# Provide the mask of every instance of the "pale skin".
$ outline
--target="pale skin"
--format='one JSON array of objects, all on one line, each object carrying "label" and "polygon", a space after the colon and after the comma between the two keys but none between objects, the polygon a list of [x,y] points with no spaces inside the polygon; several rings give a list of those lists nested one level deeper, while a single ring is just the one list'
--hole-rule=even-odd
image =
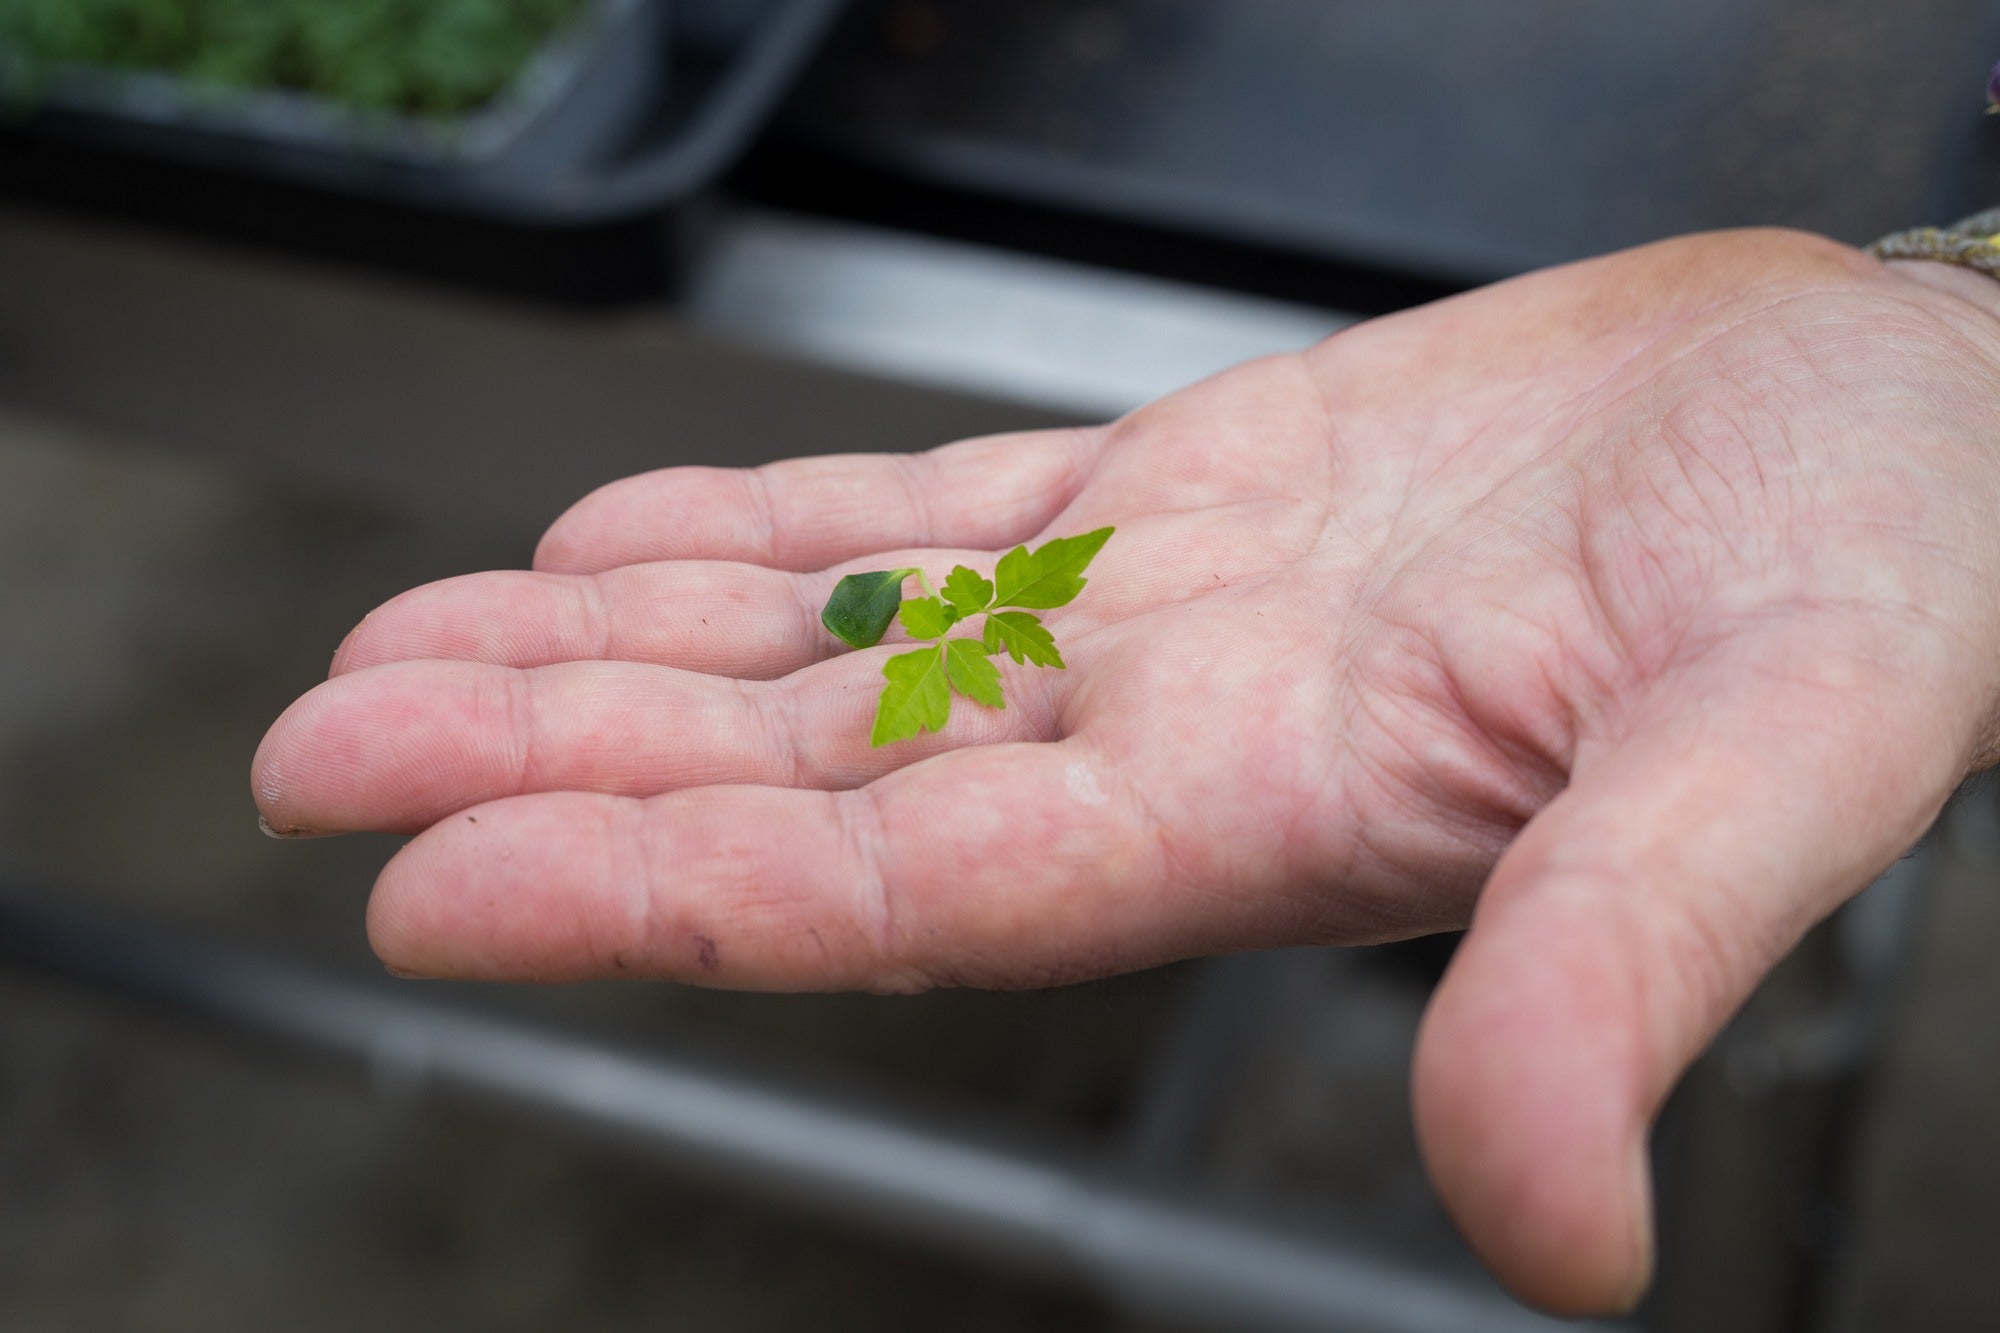
[{"label": "pale skin", "polygon": [[[400,973],[529,981],[629,976],[780,990],[1043,986],[1222,950],[1373,942],[1471,926],[1423,1025],[1414,1073],[1419,1135],[1439,1190],[1481,1257],[1525,1300],[1562,1312],[1627,1308],[1651,1273],[1647,1127],[1674,1080],[1785,950],[1915,841],[1962,778],[2000,754],[2000,283],[1933,264],[1884,265],[1824,240],[1768,230],[1689,238],[1543,273],[1351,329],[1308,351],[1245,365],[1101,428],[971,441],[923,455],[792,460],[747,473],[675,468],[606,486],[555,522],[529,571],[476,574],[413,590],[374,613],[342,644],[331,675],[273,725],[252,773],[260,812],[280,832],[388,829],[417,835],[381,873],[367,921],[379,955]],[[987,574],[1008,546],[1117,525],[1075,603],[1047,615],[1070,669],[1005,666],[1006,712],[957,703],[945,734],[871,750],[868,725],[890,644],[849,653],[816,620],[842,573],[965,563]]]}]

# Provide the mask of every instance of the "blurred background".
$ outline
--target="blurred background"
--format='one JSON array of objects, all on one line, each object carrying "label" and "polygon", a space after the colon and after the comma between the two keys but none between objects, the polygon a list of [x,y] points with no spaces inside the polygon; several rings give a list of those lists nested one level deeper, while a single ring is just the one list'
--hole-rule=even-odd
[{"label": "blurred background", "polygon": [[[1042,994],[776,998],[632,985],[530,990],[389,982],[366,954],[361,909],[392,838],[277,844],[258,836],[244,778],[258,738],[364,612],[412,583],[527,560],[540,528],[589,487],[646,467],[924,446],[985,432],[1106,418],[1225,365],[1524,269],[1697,228],[1805,225],[1852,242],[2000,202],[2000,130],[1978,115],[2000,15],[1973,0],[1701,0],[1654,6],[1441,0],[0,0],[0,1329],[1322,1329],[1380,1333],[1543,1328],[1480,1279],[1429,1196],[1407,1125],[1410,1038],[1452,942],[1216,960]],[[1662,1126],[1663,1280],[1632,1327],[1658,1331],[1995,1328],[1985,1270],[2000,1247],[2000,967],[2000,803],[1974,788],[1915,853],[1798,951],[1686,1082]]]}]

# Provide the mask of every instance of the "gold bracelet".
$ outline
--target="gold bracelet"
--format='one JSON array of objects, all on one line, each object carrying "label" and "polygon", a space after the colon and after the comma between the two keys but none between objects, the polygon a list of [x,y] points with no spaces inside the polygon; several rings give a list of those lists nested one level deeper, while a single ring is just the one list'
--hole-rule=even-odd
[{"label": "gold bracelet", "polygon": [[1971,268],[2000,279],[2000,209],[1991,209],[1964,219],[1946,228],[1920,227],[1894,233],[1872,243],[1866,251],[1882,259],[1930,260]]}]

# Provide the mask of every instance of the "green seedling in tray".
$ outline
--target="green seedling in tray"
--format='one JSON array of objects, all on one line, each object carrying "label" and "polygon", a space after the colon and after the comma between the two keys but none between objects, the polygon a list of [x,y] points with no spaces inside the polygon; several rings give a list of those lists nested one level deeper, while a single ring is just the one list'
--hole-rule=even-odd
[{"label": "green seedling in tray", "polygon": [[0,0],[0,68],[9,60],[30,72],[69,66],[172,74],[200,87],[283,90],[312,94],[362,110],[451,119],[473,112],[499,96],[550,38],[580,16],[584,0]]}]

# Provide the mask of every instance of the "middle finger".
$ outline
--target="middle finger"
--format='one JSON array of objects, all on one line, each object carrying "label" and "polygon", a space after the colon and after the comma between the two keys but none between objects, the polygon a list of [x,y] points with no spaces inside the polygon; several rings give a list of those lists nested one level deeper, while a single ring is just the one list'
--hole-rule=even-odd
[{"label": "middle finger", "polygon": [[268,732],[253,763],[253,788],[265,822],[278,831],[415,831],[465,807],[517,794],[568,789],[642,797],[707,784],[754,784],[834,789],[852,787],[943,750],[998,741],[1047,739],[1054,734],[1065,673],[1008,667],[1007,708],[998,711],[959,701],[946,730],[877,749],[868,743],[887,647],[842,656],[777,681],[758,682],[625,662],[576,662],[523,670],[476,662],[425,660],[393,663],[338,676],[296,701]]}]

